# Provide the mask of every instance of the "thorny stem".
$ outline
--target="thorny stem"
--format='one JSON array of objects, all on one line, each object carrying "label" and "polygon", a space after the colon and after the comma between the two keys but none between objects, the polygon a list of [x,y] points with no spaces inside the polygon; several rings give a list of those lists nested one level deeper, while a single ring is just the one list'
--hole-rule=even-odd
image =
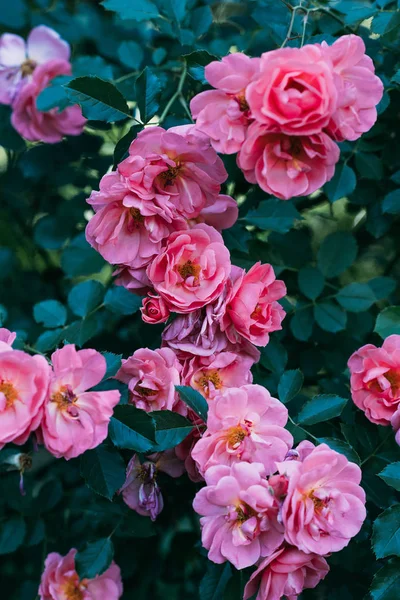
[{"label": "thorny stem", "polygon": [[170,99],[164,109],[159,119],[159,123],[163,122],[167,116],[171,107],[178,98],[184,101],[184,105],[187,109],[186,103],[183,97],[182,92],[187,73],[186,63],[182,71],[177,90]]}]

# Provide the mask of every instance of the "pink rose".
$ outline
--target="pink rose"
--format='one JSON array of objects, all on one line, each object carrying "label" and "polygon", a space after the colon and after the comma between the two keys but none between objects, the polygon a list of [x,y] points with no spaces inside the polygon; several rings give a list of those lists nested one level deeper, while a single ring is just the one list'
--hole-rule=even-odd
[{"label": "pink rose", "polygon": [[130,393],[130,402],[139,408],[150,412],[154,410],[172,410],[179,401],[174,385],[180,385],[180,375],[181,367],[173,351],[167,348],[152,350],[144,348],[135,351],[131,357],[122,361],[122,365],[115,377],[128,385]]},{"label": "pink rose", "polygon": [[189,231],[177,232],[170,235],[165,249],[152,263],[149,267],[147,273],[156,291],[165,300],[172,310],[179,313],[188,313],[213,302],[223,291],[228,279],[231,269],[230,256],[221,236],[214,228],[203,224],[199,224]]},{"label": "pink rose", "polygon": [[193,503],[194,510],[202,516],[200,520],[202,531],[202,544],[209,551],[208,558],[218,564],[229,560],[238,570],[254,565],[260,558],[268,556],[278,548],[283,540],[283,529],[277,520],[277,510],[266,479],[263,464],[240,462],[229,467],[224,465],[210,467],[205,474],[206,486],[197,493]]},{"label": "pink rose", "polygon": [[304,589],[315,588],[318,584],[329,573],[329,567],[325,559],[317,554],[306,554],[293,547],[282,547],[260,563],[257,569],[252,575],[245,588],[244,595],[244,600],[248,599],[257,593],[256,600],[281,600],[284,596],[288,600],[296,600]]},{"label": "pink rose", "polygon": [[12,345],[16,338],[16,333],[14,332],[10,332],[8,329],[4,328],[0,328],[0,352],[4,351],[8,351],[12,349]]},{"label": "pink rose", "polygon": [[194,222],[199,223],[203,222],[213,227],[219,231],[231,228],[237,220],[238,216],[238,206],[236,201],[228,195],[220,195],[216,197],[213,203],[202,209],[202,210]]},{"label": "pink rose", "polygon": [[177,446],[175,448],[176,455],[183,463],[188,476],[191,481],[197,483],[205,480],[200,473],[197,465],[192,456],[192,450],[199,439],[200,439],[205,428],[204,423],[200,418],[192,418],[189,410],[187,416],[188,416],[195,426],[189,435]]},{"label": "pink rose", "polygon": [[118,278],[114,281],[115,285],[124,287],[135,294],[144,296],[150,292],[152,288],[152,285],[146,274],[147,266],[136,268],[132,268],[120,265],[112,274]]},{"label": "pink rose", "polygon": [[177,229],[184,229],[187,225],[183,219],[166,219],[161,208],[154,204],[153,200],[143,200],[127,188],[121,176],[115,172],[104,175],[100,182],[100,191],[93,192],[87,201],[94,209],[96,214],[91,218],[86,228],[86,239],[110,264],[123,265],[136,269],[146,266],[160,253],[164,242],[171,232]]},{"label": "pink rose", "polygon": [[390,335],[383,343],[382,348],[378,348],[371,344],[363,346],[350,357],[348,364],[351,375],[350,383],[352,398],[357,407],[364,411],[365,415],[371,422],[381,425],[390,425],[391,418],[400,406],[400,335]]},{"label": "pink rose", "polygon": [[262,265],[259,261],[246,274],[244,270],[236,268],[233,275],[233,286],[226,300],[226,311],[222,318],[221,328],[226,334],[231,342],[235,343],[240,336],[259,346],[265,346],[269,340],[269,333],[282,329],[281,323],[286,313],[277,301],[286,295],[286,287],[283,281],[276,280],[272,266],[268,264]]},{"label": "pink rose", "polygon": [[228,177],[222,161],[211,146],[207,138],[192,135],[191,128],[183,127],[173,128],[167,131],[160,127],[149,127],[140,132],[129,148],[129,155],[118,167],[118,171],[130,192],[144,200],[150,200],[162,209],[162,214],[167,214],[173,217],[176,213],[189,219],[196,218],[204,207],[213,203],[220,191],[220,186]]},{"label": "pink rose", "polygon": [[93,579],[86,579],[80,580],[75,568],[75,558],[77,550],[72,548],[65,557],[57,553],[52,553],[48,555],[45,561],[45,567],[38,592],[41,600],[118,600],[122,597],[123,589],[120,568],[113,562],[105,572]]},{"label": "pink rose", "polygon": [[36,67],[53,59],[59,59],[63,61],[68,61],[70,57],[70,48],[68,43],[61,39],[58,33],[51,28],[41,25],[31,30],[26,42],[18,35],[6,33],[0,37],[0,103],[11,104],[20,91],[31,79]]},{"label": "pink rose", "polygon": [[167,305],[161,297],[153,294],[149,293],[147,297],[143,299],[141,310],[142,318],[144,322],[151,324],[157,324],[166,322],[169,318],[170,312]]},{"label": "pink rose", "polygon": [[288,47],[264,53],[261,57],[259,76],[246,88],[246,99],[254,119],[261,124],[267,125],[270,131],[277,131],[289,135],[303,135],[307,136],[320,133],[328,123],[336,108],[337,100],[337,93],[332,65],[329,59],[318,45],[307,45],[300,48],[292,48]]},{"label": "pink rose", "polygon": [[[6,342],[1,342],[0,353],[0,419],[1,423],[0,438],[0,450],[7,443],[12,442],[18,445],[22,445],[28,440],[30,433],[34,431],[39,427],[43,413],[43,405],[45,401],[48,389],[50,373],[50,367],[43,356],[31,356],[21,351],[4,348]],[[6,339],[12,338],[13,334]]]},{"label": "pink rose", "polygon": [[60,59],[53,59],[36,67],[33,73],[31,81],[24,86],[18,93],[12,105],[11,123],[18,133],[29,141],[42,141],[48,143],[56,143],[61,141],[63,137],[67,135],[76,136],[81,134],[86,121],[81,112],[79,105],[69,106],[60,112],[57,107],[45,112],[39,111],[36,107],[37,97],[53,78],[60,75],[71,75],[71,66],[68,61]]},{"label": "pink rose", "polygon": [[236,388],[252,382],[251,367],[255,361],[248,355],[226,351],[214,354],[208,357],[198,356],[187,360],[184,369],[184,383],[194,388],[204,395],[207,399],[211,399],[218,395],[222,394],[228,389],[234,387]]},{"label": "pink rose", "polygon": [[168,474],[172,477],[178,477],[183,474],[184,470],[183,463],[177,458],[173,449],[161,453],[155,454],[150,457],[152,461],[147,461],[142,464],[135,453],[129,462],[126,473],[126,480],[119,493],[122,493],[123,499],[127,506],[141,515],[150,517],[154,522],[162,510],[164,505],[162,494],[156,480],[158,471],[162,471]]},{"label": "pink rose", "polygon": [[209,404],[209,409],[207,423],[207,431],[192,450],[192,456],[196,461],[202,474],[214,465],[229,465],[243,461],[251,463],[262,463],[267,475],[274,473],[277,469],[276,463],[282,461],[293,444],[292,435],[284,428],[288,418],[288,412],[285,406],[278,400],[270,396],[269,392],[261,386],[249,384],[238,388],[230,388],[221,395],[217,395]]},{"label": "pink rose", "polygon": [[395,438],[396,442],[400,445],[400,409],[398,409],[393,415],[391,420],[391,424],[395,432]]},{"label": "pink rose", "polygon": [[107,437],[109,421],[113,413],[113,408],[119,403],[120,395],[119,390],[101,391],[86,391],[101,382],[106,372],[106,360],[100,353],[92,349],[76,350],[74,344],[69,344],[51,354],[54,373],[50,383],[49,392],[49,398],[45,405],[43,420],[41,426],[41,434],[46,448],[57,458],[63,457],[68,460],[96,447]]},{"label": "pink rose", "polygon": [[365,493],[359,484],[361,480],[361,469],[355,464],[349,462],[345,456],[332,450],[324,443],[315,448],[304,458],[303,462],[295,461],[279,463],[279,473],[289,475],[288,494],[282,506],[282,520],[285,527],[285,540],[303,552],[324,555],[342,550],[360,530],[366,516],[365,503]]},{"label": "pink rose", "polygon": [[247,137],[237,158],[238,165],[250,183],[256,183],[265,191],[281,199],[286,200],[296,196],[307,196],[318,189],[333,177],[335,169],[335,165],[339,159],[340,152],[338,147],[327,134],[321,132],[308,136],[289,136],[279,132],[272,132],[268,126],[255,123],[249,128]]},{"label": "pink rose", "polygon": [[383,83],[375,74],[374,64],[370,57],[365,54],[365,44],[361,37],[352,34],[340,37],[332,46],[328,46],[324,41],[321,46],[324,53],[332,62],[335,75],[335,81],[338,92],[337,97],[337,106],[328,125],[327,130],[332,137],[338,141],[358,139],[363,133],[369,131],[377,120],[376,106],[382,98],[383,92]]},{"label": "pink rose", "polygon": [[193,117],[196,121],[196,129],[207,135],[216,151],[225,154],[231,154],[239,151],[241,146],[244,141],[251,116],[245,97],[246,88],[259,72],[260,58],[251,58],[239,52],[224,57],[219,61],[215,61],[208,64],[205,69],[205,77],[216,90],[202,92],[194,97],[191,101],[190,106]]}]

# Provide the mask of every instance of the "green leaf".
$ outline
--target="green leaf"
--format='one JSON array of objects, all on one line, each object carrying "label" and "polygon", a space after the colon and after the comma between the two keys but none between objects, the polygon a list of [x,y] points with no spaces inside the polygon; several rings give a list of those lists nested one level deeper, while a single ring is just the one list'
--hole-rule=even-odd
[{"label": "green leaf", "polygon": [[155,421],[156,427],[156,438],[157,444],[152,451],[159,452],[174,447],[181,443],[193,429],[193,424],[180,414],[166,410],[154,411],[150,414]]},{"label": "green leaf", "polygon": [[188,386],[175,386],[175,387],[181,398],[204,422],[207,422],[208,406],[207,402],[203,396],[196,390]]},{"label": "green leaf", "polygon": [[219,60],[217,57],[204,50],[199,50],[182,56],[185,60],[188,68],[188,72],[192,78],[203,83],[204,84],[208,84],[204,77],[204,67],[211,62]]},{"label": "green leaf", "polygon": [[283,202],[275,197],[261,202],[257,209],[248,212],[245,218],[246,222],[257,227],[262,230],[270,230],[282,233],[288,232],[293,225],[296,219],[301,219],[302,217],[295,207],[292,202]]},{"label": "green leaf", "polygon": [[355,189],[357,181],[355,173],[350,167],[345,164],[337,166],[333,177],[329,182],[325,184],[324,189],[329,199],[332,203],[344,197],[348,197]]},{"label": "green leaf", "polygon": [[19,515],[13,515],[1,524],[0,531],[0,555],[8,554],[17,550],[23,542],[26,530],[26,526],[23,518]]},{"label": "green leaf", "polygon": [[36,106],[39,111],[48,111],[57,107],[60,111],[67,107],[70,103],[66,90],[64,86],[72,80],[72,76],[58,76],[53,78],[48,86],[42,90],[36,100]]},{"label": "green leaf", "polygon": [[377,318],[375,326],[374,331],[380,335],[383,339],[390,335],[395,334],[400,335],[400,306],[390,306],[381,311]]},{"label": "green leaf", "polygon": [[365,177],[366,179],[377,180],[379,181],[383,176],[383,165],[381,159],[374,154],[357,152],[356,155],[356,165],[357,169],[361,176]]},{"label": "green leaf", "polygon": [[121,366],[122,355],[118,355],[111,352],[102,352],[102,354],[106,360],[107,368],[106,373],[102,379],[107,379],[114,376],[117,372]]},{"label": "green leaf", "polygon": [[114,286],[107,291],[104,300],[104,306],[117,315],[131,315],[138,311],[142,303],[142,298],[134,294],[125,288],[120,286]]},{"label": "green leaf", "polygon": [[116,447],[121,448],[128,449],[144,453],[149,452],[156,442],[155,433],[155,422],[151,415],[142,410],[130,405],[118,405],[114,410],[114,414],[110,421],[109,430],[109,434],[112,441]]},{"label": "green leaf", "polygon": [[392,214],[400,214],[400,188],[387,194],[384,198],[382,205],[382,212]]},{"label": "green leaf", "polygon": [[378,516],[373,525],[372,546],[378,560],[393,555],[400,556],[400,504],[395,505],[390,507]]},{"label": "green leaf", "polygon": [[52,330],[46,331],[39,336],[34,345],[36,349],[40,352],[47,352],[56,348],[57,345],[63,341],[64,337],[64,329],[60,328]]},{"label": "green leaf", "polygon": [[314,323],[314,318],[313,309],[310,307],[297,309],[290,322],[290,327],[293,334],[296,339],[300,341],[307,341],[311,337]]},{"label": "green leaf", "polygon": [[121,62],[127,67],[135,70],[139,69],[144,57],[143,51],[140,45],[136,42],[132,40],[127,41],[123,41],[120,45],[118,49],[118,56]]},{"label": "green leaf", "polygon": [[78,276],[90,275],[99,272],[106,263],[99,253],[94,250],[87,242],[84,234],[80,234],[72,240],[70,244],[64,249],[61,259],[61,267],[68,277],[72,278]]},{"label": "green leaf", "polygon": [[86,342],[97,334],[99,327],[98,314],[89,314],[88,316],[79,321],[75,321],[62,330],[64,340],[82,347]]},{"label": "green leaf", "polygon": [[325,280],[322,274],[318,268],[310,266],[306,266],[299,271],[298,276],[298,282],[300,291],[309,299],[314,300],[321,294],[324,288],[325,284]]},{"label": "green leaf", "polygon": [[147,123],[156,113],[159,107],[159,98],[161,91],[161,85],[157,76],[147,67],[146,67],[138,77],[135,82],[136,98],[142,122]]},{"label": "green leaf", "polygon": [[282,374],[285,369],[287,363],[288,357],[287,352],[284,346],[275,339],[270,339],[270,340],[266,347],[261,349],[261,354],[260,361],[262,366],[274,373]]},{"label": "green leaf", "polygon": [[108,10],[117,12],[120,18],[123,19],[134,20],[140,22],[149,20],[160,16],[157,6],[149,0],[103,0],[102,5]]},{"label": "green leaf", "polygon": [[191,27],[197,38],[200,37],[208,31],[211,26],[213,22],[213,16],[210,6],[202,6],[191,10]]},{"label": "green leaf", "polygon": [[201,600],[220,600],[227,584],[232,575],[232,569],[229,563],[218,564],[208,561],[207,566],[207,570],[203,578],[200,583],[199,593]]},{"label": "green leaf", "polygon": [[344,455],[350,461],[359,465],[361,464],[361,460],[358,454],[350,444],[343,440],[327,437],[318,438],[320,443],[326,444],[332,449]]},{"label": "green leaf", "polygon": [[133,125],[130,129],[117,143],[114,150],[113,163],[113,169],[116,169],[119,163],[128,155],[128,151],[130,146],[132,142],[136,137],[139,132],[143,128],[139,125]]},{"label": "green leaf", "polygon": [[314,316],[317,323],[324,331],[335,333],[345,329],[347,321],[347,314],[337,306],[331,302],[325,301],[327,302],[322,302],[314,307]]},{"label": "green leaf", "polygon": [[111,563],[114,555],[114,549],[110,538],[101,538],[92,543],[88,543],[83,551],[80,551],[76,554],[75,561],[76,570],[80,579],[93,579],[107,570]]},{"label": "green leaf", "polygon": [[73,72],[75,77],[82,76],[86,76],[89,72],[92,76],[94,75],[102,79],[109,80],[113,80],[113,73],[112,68],[102,57],[98,56],[78,56],[73,62]]},{"label": "green leaf", "polygon": [[333,394],[322,394],[314,397],[303,406],[298,416],[298,422],[303,425],[313,425],[317,423],[323,422],[339,416],[347,403],[347,399],[338,396]]},{"label": "green leaf", "polygon": [[357,244],[355,239],[349,232],[338,231],[327,236],[322,243],[318,251],[317,257],[318,261],[318,266],[322,273],[328,278],[332,278],[337,276],[344,272],[355,261],[357,254]]},{"label": "green leaf", "polygon": [[370,596],[371,600],[398,600],[400,596],[400,559],[395,558],[388,561],[374,576],[370,589]]},{"label": "green leaf", "polygon": [[46,328],[56,328],[64,325],[67,318],[67,311],[63,304],[55,300],[46,300],[34,305],[33,313],[35,321],[38,323],[42,323]]},{"label": "green leaf", "polygon": [[71,289],[68,296],[68,304],[74,314],[81,317],[87,316],[91,311],[99,306],[102,302],[104,294],[104,286],[99,282],[95,280],[89,280],[78,284]]},{"label": "green leaf", "polygon": [[142,538],[146,538],[154,536],[156,533],[156,531],[153,523],[148,517],[140,515],[134,511],[130,510],[120,527],[120,533],[127,537]]},{"label": "green leaf", "polygon": [[387,298],[394,292],[397,286],[396,280],[388,277],[377,277],[367,282],[374,294],[376,300],[379,300]]},{"label": "green leaf", "polygon": [[279,399],[285,404],[295,397],[300,391],[303,385],[304,377],[301,371],[298,369],[296,370],[291,370],[284,372],[280,379],[278,387],[278,391]]},{"label": "green leaf", "polygon": [[394,488],[395,490],[400,491],[400,462],[395,462],[386,466],[378,475],[388,485]]},{"label": "green leaf", "polygon": [[367,310],[376,302],[375,294],[367,283],[350,283],[350,284],[341,289],[336,296],[336,299],[343,308],[351,312],[362,312]]},{"label": "green leaf", "polygon": [[398,41],[399,37],[400,27],[400,10],[398,10],[393,12],[392,17],[386,27],[384,33],[384,40],[390,42],[394,42]]},{"label": "green leaf", "polygon": [[129,108],[124,97],[118,89],[111,83],[103,80],[96,76],[86,76],[75,78],[66,85],[67,92],[70,99],[81,106],[83,115],[90,120],[104,121],[108,123],[117,121],[131,117]]},{"label": "green leaf", "polygon": [[80,471],[86,483],[94,492],[111,500],[116,492],[121,488],[125,481],[126,473],[125,464],[119,452],[113,447],[102,444],[92,450],[87,451],[81,456]]}]

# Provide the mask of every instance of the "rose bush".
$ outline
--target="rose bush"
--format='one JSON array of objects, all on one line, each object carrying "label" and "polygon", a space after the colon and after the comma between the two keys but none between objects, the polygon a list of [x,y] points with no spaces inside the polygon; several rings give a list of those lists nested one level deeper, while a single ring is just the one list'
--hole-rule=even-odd
[{"label": "rose bush", "polygon": [[400,407],[400,322],[398,230],[400,171],[398,132],[400,10],[395,0],[213,2],[206,0],[17,1],[0,11],[0,542],[2,595],[11,600],[144,600],[150,598],[221,600],[339,599],[392,600],[400,595]]}]

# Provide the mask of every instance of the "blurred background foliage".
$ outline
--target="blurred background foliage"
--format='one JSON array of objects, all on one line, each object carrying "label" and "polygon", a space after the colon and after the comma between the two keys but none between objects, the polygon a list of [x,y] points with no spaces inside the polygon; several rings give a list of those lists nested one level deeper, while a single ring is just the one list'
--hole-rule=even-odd
[{"label": "blurred background foliage", "polygon": [[[305,402],[315,395],[330,394],[349,400],[347,359],[355,349],[367,342],[379,344],[389,333],[400,333],[400,308],[389,308],[400,304],[398,280],[400,269],[400,103],[400,2],[392,0],[289,1],[269,0],[226,1],[202,0],[1,0],[0,32],[14,32],[26,37],[33,25],[48,24],[72,45],[74,76],[95,75],[119,89],[136,119],[145,97],[151,123],[162,121],[164,127],[190,122],[187,107],[192,96],[205,88],[204,64],[237,49],[254,56],[281,45],[287,34],[293,6],[301,3],[305,10],[296,10],[290,44],[298,46],[304,33],[306,43],[331,42],[341,34],[356,33],[362,37],[386,88],[375,127],[355,143],[341,143],[341,158],[333,180],[310,197],[283,202],[246,183],[232,156],[223,157],[229,176],[223,191],[238,199],[241,219],[224,237],[235,264],[248,268],[258,260],[272,264],[289,289],[284,304],[287,314],[282,331],[274,334],[253,371],[255,381],[282,398],[282,376],[296,379],[300,386],[287,401],[297,442],[307,436],[330,439],[331,445],[362,465],[369,512],[364,528],[348,548],[330,559],[331,573],[317,589],[304,593],[304,599],[355,600],[366,598],[375,572],[384,567],[372,588],[371,599],[392,600],[400,598],[400,557],[377,562],[371,548],[372,523],[379,514],[396,501],[396,490],[376,475],[390,463],[400,461],[400,452],[389,430],[371,425],[350,401],[342,403],[329,421],[307,419],[302,411]],[[0,324],[18,332],[16,346],[48,354],[65,341],[127,356],[140,346],[159,347],[161,328],[141,323],[138,298],[112,284],[112,268],[85,242],[84,229],[91,212],[85,200],[114,162],[120,160],[140,127],[131,117],[112,113],[108,123],[92,112],[84,134],[55,145],[26,143],[10,126],[8,107],[0,106]],[[123,505],[95,495],[82,479],[80,460],[50,462],[47,455],[33,454],[33,469],[25,476],[27,496],[19,496],[18,473],[8,471],[4,451],[0,452],[0,573],[2,597],[12,600],[35,600],[44,557],[50,551],[64,552],[113,533],[116,560],[123,570],[126,600],[212,598],[240,599],[245,575],[208,564],[199,542],[198,522],[190,506],[197,487],[185,478],[160,480],[166,507],[155,524],[131,514],[121,527],[125,512]],[[54,85],[41,100],[46,107],[69,99],[64,87]],[[285,375],[299,368],[302,374]]]}]

